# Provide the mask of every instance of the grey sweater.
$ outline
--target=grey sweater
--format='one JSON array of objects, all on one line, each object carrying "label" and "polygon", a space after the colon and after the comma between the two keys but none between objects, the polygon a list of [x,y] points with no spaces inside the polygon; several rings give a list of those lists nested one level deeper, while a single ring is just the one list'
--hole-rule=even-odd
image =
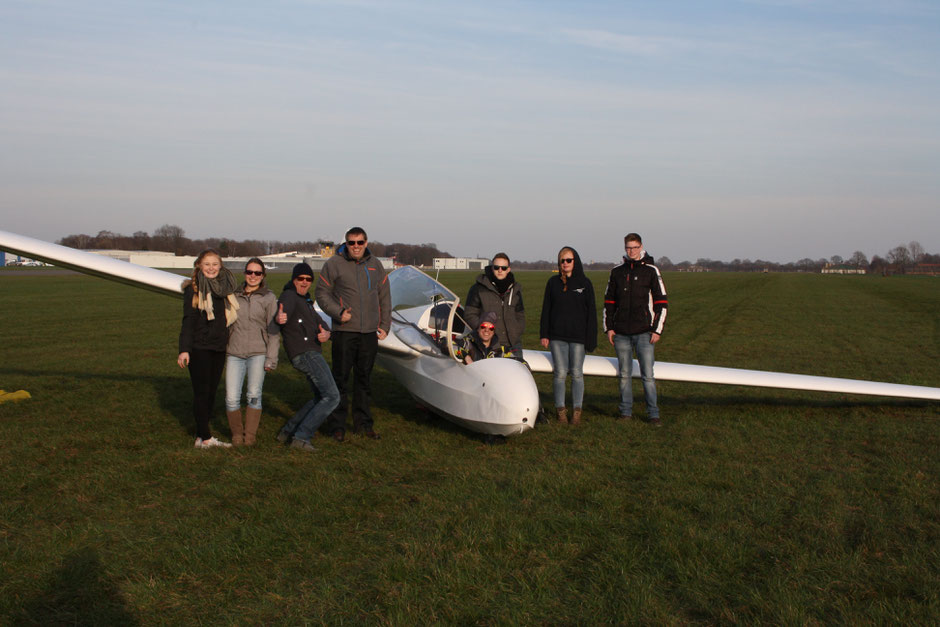
[{"label": "grey sweater", "polygon": [[277,365],[280,336],[269,334],[268,327],[277,312],[277,298],[269,289],[262,287],[249,294],[244,293],[244,284],[234,291],[239,307],[238,318],[230,328],[226,354],[242,358],[262,354],[266,355],[265,364],[266,369],[274,369]]}]

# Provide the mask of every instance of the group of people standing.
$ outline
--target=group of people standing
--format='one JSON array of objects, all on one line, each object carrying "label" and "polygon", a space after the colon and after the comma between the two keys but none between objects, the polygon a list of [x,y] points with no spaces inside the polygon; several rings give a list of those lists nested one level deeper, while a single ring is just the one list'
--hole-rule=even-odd
[{"label": "group of people standing", "polygon": [[[323,267],[314,295],[322,310],[332,318],[332,332],[314,308],[312,268],[306,263],[296,264],[278,299],[265,285],[266,268],[261,260],[253,258],[245,266],[245,281],[239,286],[232,273],[224,267],[218,251],[204,250],[195,261],[193,274],[184,291],[182,328],[180,333],[178,364],[189,369],[193,392],[193,411],[197,428],[195,448],[225,447],[254,444],[261,414],[262,389],[265,372],[275,369],[281,337],[292,365],[306,377],[314,397],[298,410],[278,433],[277,440],[299,450],[314,451],[310,439],[325,422],[334,440],[345,440],[348,405],[347,382],[354,372],[352,415],[354,431],[368,438],[377,439],[370,410],[370,380],[378,343],[390,330],[390,292],[384,267],[368,250],[366,232],[356,226],[346,232],[345,241]],[[215,395],[225,366],[226,374],[226,408],[232,434],[232,444],[211,436],[209,426]],[[332,338],[332,372],[322,355],[322,344]],[[240,406],[242,387],[247,378],[247,407],[243,416]]]},{"label": "group of people standing", "polygon": [[[619,419],[632,419],[633,396],[632,391],[633,353],[637,354],[647,407],[647,420],[654,425],[661,425],[653,372],[654,344],[659,340],[665,324],[668,302],[662,277],[651,256],[644,251],[640,234],[631,233],[626,236],[624,261],[611,271],[604,299],[604,329],[609,342],[614,346],[618,359],[620,392]],[[548,280],[544,292],[540,323],[540,344],[551,351],[553,367],[553,396],[558,422],[577,425],[582,421],[584,391],[583,365],[586,354],[597,348],[597,316],[593,284],[585,274],[580,256],[572,247],[566,246],[559,251],[557,258],[557,273]],[[465,302],[465,319],[472,330],[458,349],[458,356],[468,363],[482,358],[510,357],[522,360],[522,338],[525,328],[525,314],[521,285],[515,281],[508,254],[499,252],[471,286]],[[569,375],[571,380],[572,411],[570,417],[566,404],[566,388]]]},{"label": "group of people standing", "polygon": [[[352,373],[352,424],[355,433],[378,440],[371,414],[371,375],[379,342],[390,330],[391,301],[387,276],[381,262],[370,254],[366,232],[358,226],[347,230],[344,242],[322,268],[313,296],[313,271],[307,263],[296,264],[278,299],[265,283],[266,269],[260,258],[249,259],[240,285],[215,250],[205,250],[196,258],[193,274],[184,291],[178,365],[189,369],[192,386],[197,448],[254,445],[261,415],[264,376],[276,367],[281,340],[293,367],[305,376],[314,395],[280,429],[277,440],[299,450],[312,451],[311,437],[324,425],[335,441],[344,442],[349,405],[348,382]],[[618,418],[632,418],[632,368],[634,351],[638,358],[647,407],[648,422],[661,424],[653,372],[654,346],[662,334],[668,304],[661,274],[636,233],[626,235],[624,262],[612,269],[604,299],[603,323],[608,340],[615,348],[619,365],[620,401]],[[558,422],[580,424],[584,394],[583,366],[585,355],[597,347],[597,318],[594,288],[575,249],[565,246],[557,253],[558,272],[546,283],[540,321],[540,344],[551,351],[553,366],[553,398]],[[526,324],[521,285],[515,280],[507,253],[497,253],[471,286],[464,307],[465,320],[472,331],[457,348],[457,357],[467,364],[496,356],[523,360],[522,339]],[[225,404],[233,441],[228,444],[211,435],[209,423],[224,368],[226,385]],[[332,338],[332,370],[322,356],[322,344]],[[570,419],[566,405],[566,381],[570,374],[573,406]],[[314,307],[314,297],[333,324],[327,326]],[[247,402],[243,414],[241,403],[243,386]]]}]

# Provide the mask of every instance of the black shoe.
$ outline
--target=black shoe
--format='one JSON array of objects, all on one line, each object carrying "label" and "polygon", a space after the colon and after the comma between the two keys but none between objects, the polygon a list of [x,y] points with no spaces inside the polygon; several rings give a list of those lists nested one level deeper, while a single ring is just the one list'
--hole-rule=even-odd
[{"label": "black shoe", "polygon": [[369,430],[358,432],[363,436],[375,440],[380,440],[380,435],[370,428]]},{"label": "black shoe", "polygon": [[543,410],[539,408],[536,418],[536,424],[548,424],[548,421]]},{"label": "black shoe", "polygon": [[343,442],[345,438],[345,431],[341,429],[333,430],[332,437],[336,442]]},{"label": "black shoe", "polygon": [[291,441],[291,436],[287,433],[283,431],[279,431],[276,437],[276,441],[282,444],[286,445]]},{"label": "black shoe", "polygon": [[506,444],[507,440],[506,436],[502,435],[488,434],[484,436],[484,443],[491,446],[496,445],[502,445]]}]

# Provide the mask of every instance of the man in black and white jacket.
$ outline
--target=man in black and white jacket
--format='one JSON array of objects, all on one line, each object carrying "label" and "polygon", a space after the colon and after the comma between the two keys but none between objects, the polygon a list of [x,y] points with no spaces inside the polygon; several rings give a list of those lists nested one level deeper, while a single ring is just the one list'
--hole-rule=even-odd
[{"label": "man in black and white jacket", "polygon": [[653,258],[644,251],[640,234],[630,233],[625,238],[625,250],[624,263],[614,268],[611,272],[605,296],[604,311],[604,325],[610,343],[615,346],[619,364],[619,379],[621,398],[619,408],[620,419],[632,418],[633,395],[632,390],[632,372],[633,354],[635,350],[640,368],[648,414],[648,421],[657,427],[661,424],[653,372],[654,358],[654,345],[660,340],[666,318],[668,302],[666,292],[660,271],[653,263]]}]

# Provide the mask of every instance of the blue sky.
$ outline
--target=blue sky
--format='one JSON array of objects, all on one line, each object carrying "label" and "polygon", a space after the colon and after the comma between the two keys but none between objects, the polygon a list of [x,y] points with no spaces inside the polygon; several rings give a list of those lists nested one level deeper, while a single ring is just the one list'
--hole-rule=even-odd
[{"label": "blue sky", "polygon": [[622,234],[638,230],[654,257],[790,261],[863,251],[870,256],[916,239],[930,252],[940,252],[940,3],[919,1],[563,2],[272,1],[268,2],[76,2],[8,0],[0,5],[0,228],[50,240],[72,233],[152,231],[164,223],[179,224],[190,237],[225,236],[263,239],[340,238],[346,227],[361,224],[378,241],[432,242],[455,255],[489,255],[500,249],[519,259],[553,258],[560,245],[574,245],[586,260],[614,261],[622,254]]}]

